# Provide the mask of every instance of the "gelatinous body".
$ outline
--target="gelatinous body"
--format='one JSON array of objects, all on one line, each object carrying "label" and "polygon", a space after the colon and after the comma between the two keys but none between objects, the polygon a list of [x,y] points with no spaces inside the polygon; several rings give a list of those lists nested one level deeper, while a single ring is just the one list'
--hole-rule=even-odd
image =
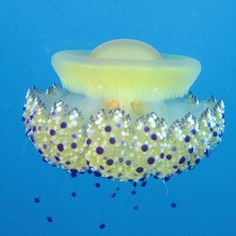
[{"label": "gelatinous body", "polygon": [[208,156],[212,149],[220,142],[224,129],[224,105],[222,100],[217,101],[213,98],[199,102],[188,90],[200,71],[200,63],[195,59],[179,56],[165,57],[142,43],[122,40],[108,43],[99,47],[90,53],[86,52],[59,52],[53,58],[53,64],[62,81],[64,88],[52,86],[46,92],[33,88],[28,91],[25,104],[23,118],[27,135],[44,159],[50,163],[64,168],[73,175],[86,171],[93,172],[97,177],[102,176],[123,181],[137,181],[153,176],[166,180],[176,173],[180,173],[186,169],[192,169],[203,157]]}]

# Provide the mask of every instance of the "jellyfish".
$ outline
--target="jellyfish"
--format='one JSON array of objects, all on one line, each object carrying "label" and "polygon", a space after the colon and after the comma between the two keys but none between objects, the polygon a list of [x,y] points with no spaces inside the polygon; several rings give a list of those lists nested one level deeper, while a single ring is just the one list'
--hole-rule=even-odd
[{"label": "jellyfish", "polygon": [[74,177],[78,174],[87,172],[92,173],[96,176],[121,181],[144,181],[151,176],[166,181],[172,176],[194,168],[204,157],[208,157],[214,147],[220,143],[224,130],[224,104],[222,100],[217,101],[214,97],[200,101],[190,92],[190,88],[200,73],[201,65],[199,61],[191,57],[159,53],[155,48],[143,42],[129,39],[120,39],[103,43],[91,51],[78,50],[57,52],[52,57],[52,65],[61,81],[62,86],[53,85],[44,91],[34,87],[28,90],[23,110],[23,120],[26,134],[44,160],[53,165],[64,169]]}]

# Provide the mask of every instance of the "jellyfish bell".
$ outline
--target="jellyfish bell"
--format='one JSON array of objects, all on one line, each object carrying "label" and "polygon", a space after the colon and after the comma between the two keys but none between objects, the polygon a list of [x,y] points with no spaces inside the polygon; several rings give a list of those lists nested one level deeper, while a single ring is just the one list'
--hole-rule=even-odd
[{"label": "jellyfish bell", "polygon": [[186,56],[166,55],[162,55],[156,50],[150,46],[142,42],[133,40],[114,40],[103,44],[91,51],[63,51],[55,54],[52,58],[52,64],[60,78],[64,87],[71,92],[83,94],[89,97],[101,97],[109,99],[115,99],[119,101],[130,102],[134,100],[149,101],[155,101],[173,98],[185,95],[188,91],[190,87],[197,77],[200,71],[200,63],[195,59]]},{"label": "jellyfish bell", "polygon": [[222,100],[217,101],[213,98],[199,102],[197,98],[188,92],[200,72],[201,66],[196,59],[184,56],[168,55],[160,53],[152,47],[142,42],[134,40],[114,40],[103,44],[91,51],[64,51],[54,54],[52,58],[52,64],[62,83],[63,88],[55,86],[49,88],[46,92],[33,88],[28,91],[25,104],[23,118],[27,135],[46,161],[65,169],[73,175],[86,171],[94,173],[97,178],[101,176],[122,181],[136,181],[143,180],[151,175],[166,180],[176,173],[180,173],[187,169],[191,169],[219,143],[224,130],[224,105]]}]

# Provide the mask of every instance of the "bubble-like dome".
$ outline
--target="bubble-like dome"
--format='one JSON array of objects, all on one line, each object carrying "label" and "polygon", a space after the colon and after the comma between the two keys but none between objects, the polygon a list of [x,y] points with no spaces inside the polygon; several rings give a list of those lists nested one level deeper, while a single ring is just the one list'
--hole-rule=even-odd
[{"label": "bubble-like dome", "polygon": [[161,58],[160,54],[156,49],[145,43],[137,40],[122,39],[120,40],[115,40],[103,43],[97,47],[91,52],[90,56],[94,58],[105,59],[110,59],[131,60],[157,60]]}]

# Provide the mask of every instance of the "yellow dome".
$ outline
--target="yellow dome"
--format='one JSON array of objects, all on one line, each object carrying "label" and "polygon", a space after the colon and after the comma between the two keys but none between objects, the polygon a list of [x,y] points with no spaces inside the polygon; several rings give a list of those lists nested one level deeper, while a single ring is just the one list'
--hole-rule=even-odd
[{"label": "yellow dome", "polygon": [[63,51],[55,53],[52,58],[52,65],[59,76],[64,87],[71,92],[80,93],[93,97],[102,97],[110,99],[127,100],[131,101],[136,99],[144,101],[161,100],[182,96],[186,94],[200,72],[201,66],[199,61],[193,58],[184,56],[160,54],[157,50],[145,43],[135,40],[121,39],[107,42],[100,45],[92,51]]}]

